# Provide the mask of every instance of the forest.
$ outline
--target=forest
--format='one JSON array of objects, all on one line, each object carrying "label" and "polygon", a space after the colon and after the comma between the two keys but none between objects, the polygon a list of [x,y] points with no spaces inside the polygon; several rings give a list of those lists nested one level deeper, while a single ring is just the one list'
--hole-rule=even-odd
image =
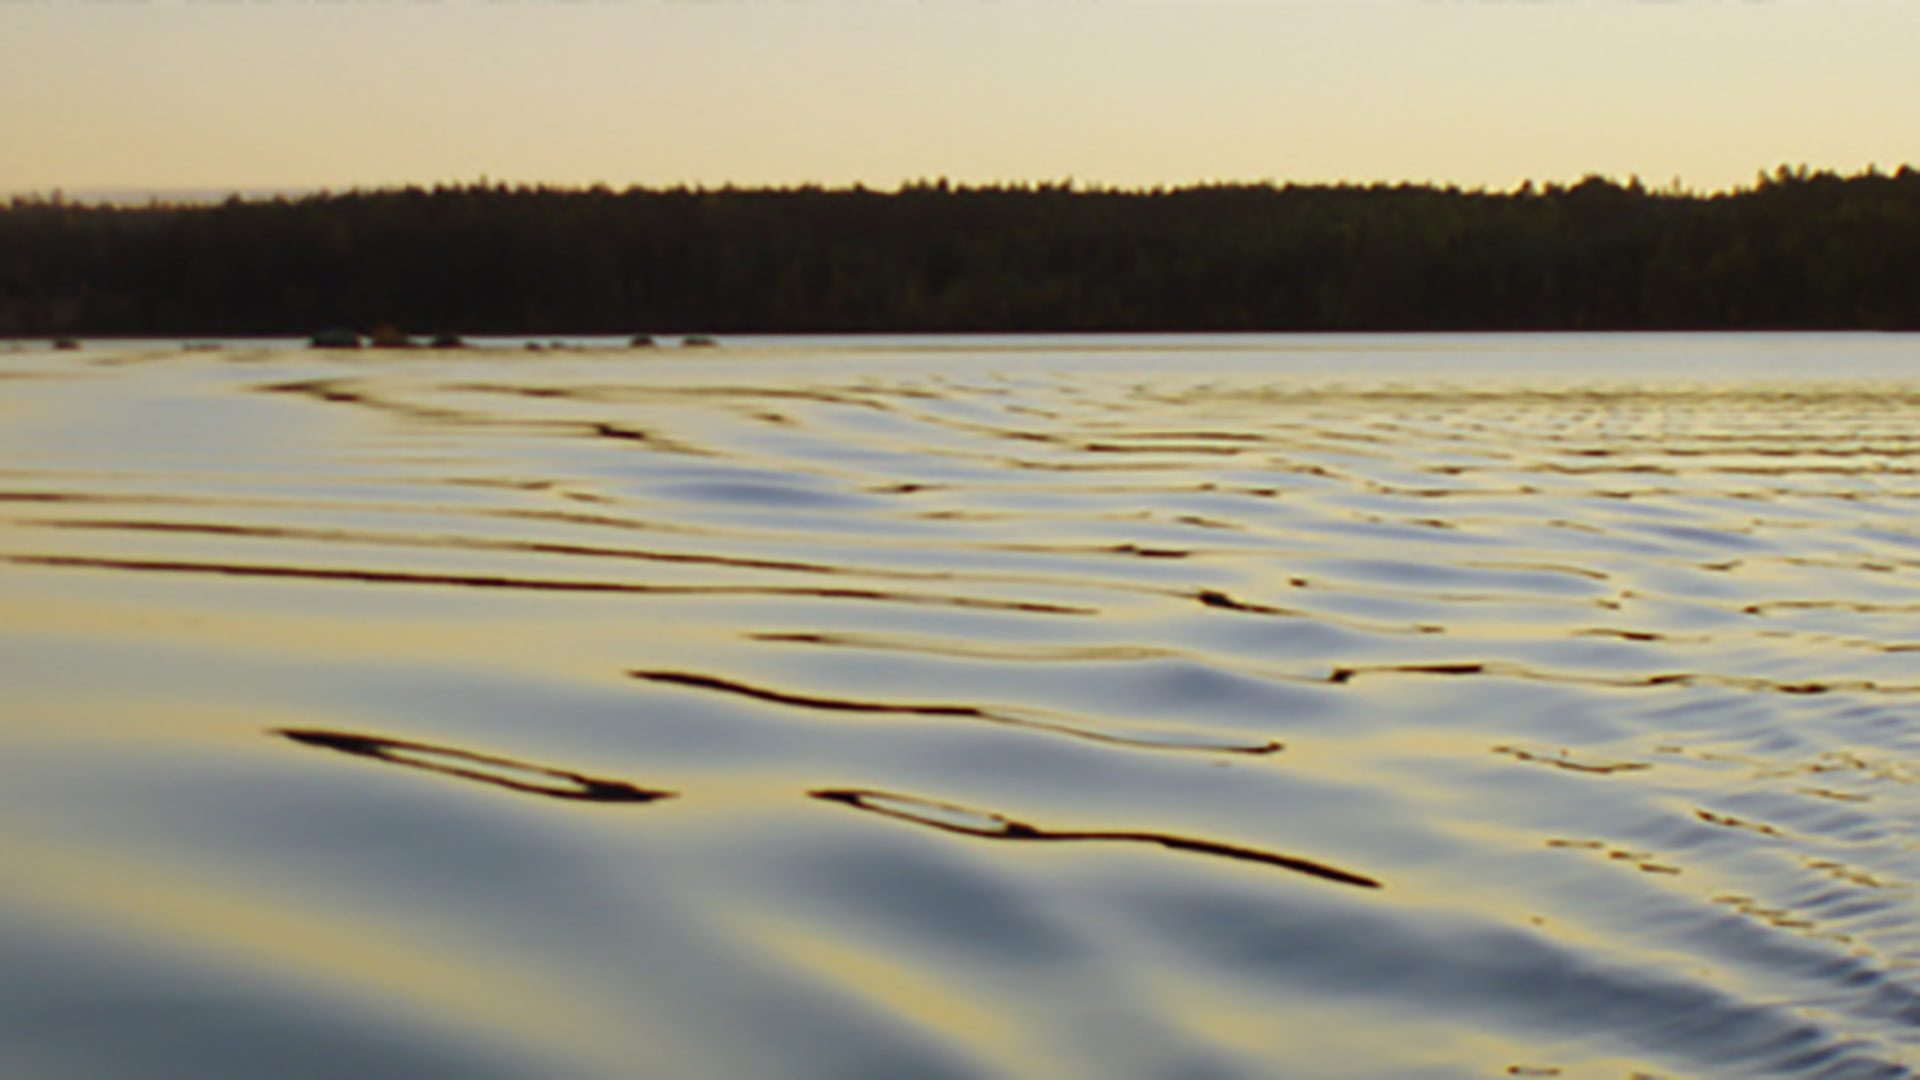
[{"label": "forest", "polygon": [[0,336],[275,336],[390,325],[409,333],[529,335],[650,332],[1275,331],[1920,329],[1920,172],[1838,174],[1783,167],[1738,190],[1704,195],[1597,177],[1497,192],[1419,185],[1212,185],[1146,190],[1091,189],[1063,183],[968,186],[922,180],[888,192],[857,187],[560,189],[479,182],[192,205],[96,206],[43,195],[0,204]]}]

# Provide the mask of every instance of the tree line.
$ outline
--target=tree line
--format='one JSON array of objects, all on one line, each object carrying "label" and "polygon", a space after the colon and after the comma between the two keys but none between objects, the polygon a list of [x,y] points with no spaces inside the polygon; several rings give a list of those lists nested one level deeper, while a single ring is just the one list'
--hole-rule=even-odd
[{"label": "tree line", "polygon": [[1920,329],[1920,172],[1847,175],[1782,168],[1746,188],[1712,195],[1653,190],[1604,178],[1494,192],[1419,185],[1212,185],[1138,191],[1077,189],[1069,184],[967,186],[921,181],[891,192],[851,188],[581,190],[480,183],[196,205],[101,206],[24,196],[0,207],[0,335],[280,335],[390,325],[415,333],[529,334],[674,332],[1820,329]]}]

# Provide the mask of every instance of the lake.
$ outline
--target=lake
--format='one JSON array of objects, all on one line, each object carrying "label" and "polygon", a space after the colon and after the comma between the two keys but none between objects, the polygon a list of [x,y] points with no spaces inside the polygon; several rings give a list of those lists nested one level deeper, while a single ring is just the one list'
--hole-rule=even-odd
[{"label": "lake", "polygon": [[1920,337],[1894,335],[730,338],[713,347],[323,351],[273,341],[0,348],[0,1069],[6,1076],[1906,1077],[1920,1054]]}]

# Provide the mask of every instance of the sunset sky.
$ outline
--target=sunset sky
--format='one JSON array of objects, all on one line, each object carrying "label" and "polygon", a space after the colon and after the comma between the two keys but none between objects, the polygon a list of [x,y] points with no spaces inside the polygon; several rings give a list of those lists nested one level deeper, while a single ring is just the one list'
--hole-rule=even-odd
[{"label": "sunset sky", "polygon": [[1850,172],[1920,160],[1920,0],[469,0],[0,0],[0,191],[344,187],[479,179],[608,185],[854,183],[890,188],[904,179],[1061,180],[1131,186],[1215,180],[1409,180],[1507,188],[1525,178],[1571,180],[1592,172],[1707,189],[1746,183],[1761,169],[1792,162]]}]

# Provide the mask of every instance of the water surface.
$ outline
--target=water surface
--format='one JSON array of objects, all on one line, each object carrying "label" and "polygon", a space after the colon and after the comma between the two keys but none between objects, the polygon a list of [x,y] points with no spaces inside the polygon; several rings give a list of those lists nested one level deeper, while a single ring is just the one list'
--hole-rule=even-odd
[{"label": "water surface", "polygon": [[1899,336],[1585,337],[744,339],[708,349],[318,353],[272,342],[0,351],[0,1072],[9,1075],[1908,1076],[1920,1053],[1920,339]]}]

